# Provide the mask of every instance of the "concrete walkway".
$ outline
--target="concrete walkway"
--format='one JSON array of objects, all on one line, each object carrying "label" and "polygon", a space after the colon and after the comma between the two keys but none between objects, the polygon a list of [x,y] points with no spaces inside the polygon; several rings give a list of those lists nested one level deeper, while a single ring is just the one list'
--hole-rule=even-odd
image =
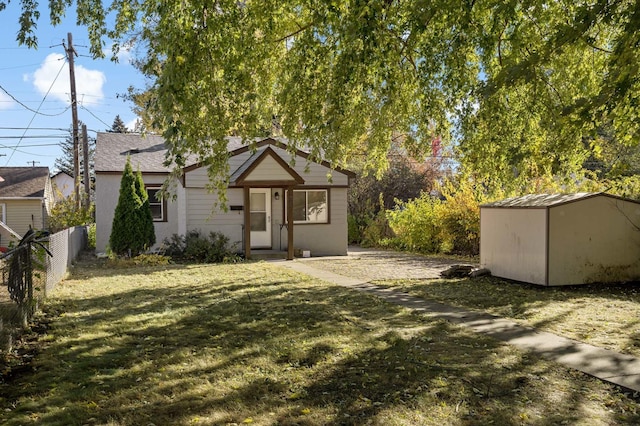
[{"label": "concrete walkway", "polygon": [[548,359],[614,384],[636,391],[640,391],[640,359],[583,343],[550,333],[523,326],[515,322],[481,312],[470,311],[436,302],[418,298],[405,293],[376,286],[364,280],[343,276],[311,266],[308,262],[294,261],[278,262],[278,264],[316,278],[377,296],[389,302],[415,310],[431,317],[443,319],[468,328],[476,332],[485,334],[524,350],[530,351]]}]

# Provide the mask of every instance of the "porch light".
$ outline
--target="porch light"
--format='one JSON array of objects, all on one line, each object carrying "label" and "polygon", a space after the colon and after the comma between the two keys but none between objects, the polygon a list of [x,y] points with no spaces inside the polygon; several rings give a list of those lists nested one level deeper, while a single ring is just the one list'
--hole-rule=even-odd
[{"label": "porch light", "polygon": [[279,192],[276,191],[274,195],[275,200],[279,200],[280,196]]}]

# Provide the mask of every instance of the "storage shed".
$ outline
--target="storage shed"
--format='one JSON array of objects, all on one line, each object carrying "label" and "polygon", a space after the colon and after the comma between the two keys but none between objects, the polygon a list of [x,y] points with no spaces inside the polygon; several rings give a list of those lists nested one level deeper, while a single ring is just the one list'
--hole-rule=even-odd
[{"label": "storage shed", "polygon": [[572,285],[599,282],[618,282],[640,280],[640,202],[604,193],[574,193],[570,194],[534,194],[506,199],[482,205],[480,215],[480,265],[489,269],[494,276],[547,286]]}]

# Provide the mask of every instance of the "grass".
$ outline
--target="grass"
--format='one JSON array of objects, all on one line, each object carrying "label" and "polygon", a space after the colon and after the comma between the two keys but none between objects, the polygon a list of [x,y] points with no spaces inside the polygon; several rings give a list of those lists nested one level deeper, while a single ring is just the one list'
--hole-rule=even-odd
[{"label": "grass", "polygon": [[557,287],[545,287],[502,280],[497,278],[486,277],[475,279],[440,280],[389,280],[376,282],[377,284],[398,289],[419,297],[431,299],[457,306],[488,312],[495,315],[515,320],[519,323],[608,349],[640,357],[640,283],[633,283],[613,285],[607,284],[593,284],[581,286]]},{"label": "grass", "polygon": [[179,265],[111,270],[92,265],[78,266],[71,279],[63,281],[45,307],[48,332],[40,337],[40,349],[29,370],[0,388],[0,424],[9,425],[33,423],[52,425],[278,424],[283,425],[366,424],[392,425],[525,424],[637,424],[640,420],[640,407],[635,399],[612,386],[447,323],[422,316],[367,295],[317,281],[265,262],[230,265]]}]

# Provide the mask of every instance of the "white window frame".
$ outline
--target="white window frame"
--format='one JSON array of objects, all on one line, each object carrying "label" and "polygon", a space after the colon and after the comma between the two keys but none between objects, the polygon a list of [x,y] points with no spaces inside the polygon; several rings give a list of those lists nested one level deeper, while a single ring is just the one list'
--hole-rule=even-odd
[{"label": "white window frame", "polygon": [[2,213],[0,219],[1,222],[5,224],[6,224],[6,203],[0,203],[0,208],[2,209]]},{"label": "white window frame", "polygon": [[152,211],[153,222],[167,222],[166,211],[166,206],[164,200],[157,200],[157,198],[149,193],[150,190],[159,191],[163,187],[160,185],[148,185],[145,187],[149,201],[149,206],[160,206],[161,215],[160,218],[153,217],[153,213]]},{"label": "white window frame", "polygon": [[[293,190],[294,194],[296,193],[305,192],[305,200],[306,220],[294,220],[294,224],[329,224],[330,222],[329,193],[329,189],[317,188],[311,188],[307,189],[297,189]],[[324,192],[325,196],[326,208],[326,219],[322,221],[309,220],[308,193],[310,192]],[[288,196],[286,196],[285,209],[285,221],[287,221],[287,217],[286,214],[288,210],[286,202],[288,202]]]}]

